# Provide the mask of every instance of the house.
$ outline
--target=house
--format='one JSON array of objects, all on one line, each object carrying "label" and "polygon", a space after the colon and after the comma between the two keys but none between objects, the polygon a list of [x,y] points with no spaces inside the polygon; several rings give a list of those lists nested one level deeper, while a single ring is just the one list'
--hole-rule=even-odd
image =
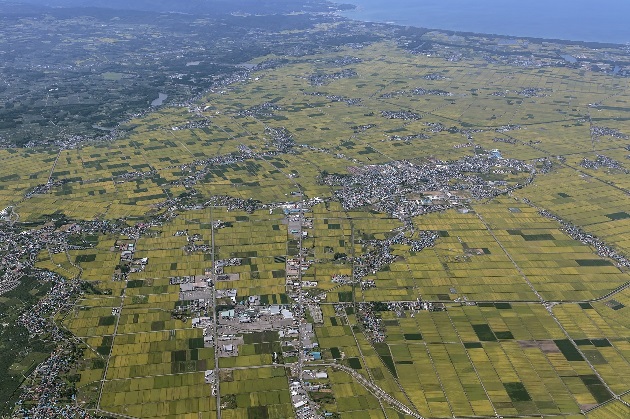
[{"label": "house", "polygon": [[224,319],[230,319],[234,318],[235,314],[235,310],[233,309],[229,309],[231,310],[228,310],[220,312],[220,317]]},{"label": "house", "polygon": [[196,288],[195,287],[193,283],[184,283],[180,284],[180,291],[183,292],[192,291]]},{"label": "house", "polygon": [[439,191],[426,191],[422,192],[425,197],[430,199],[431,200],[442,200],[447,199],[447,195],[445,192]]},{"label": "house", "polygon": [[284,310],[281,310],[281,313],[285,320],[286,319],[293,319],[293,313],[290,311],[286,309],[282,309]]},{"label": "house", "polygon": [[490,158],[495,159],[501,159],[502,157],[501,152],[497,149],[492,149],[489,154]]}]

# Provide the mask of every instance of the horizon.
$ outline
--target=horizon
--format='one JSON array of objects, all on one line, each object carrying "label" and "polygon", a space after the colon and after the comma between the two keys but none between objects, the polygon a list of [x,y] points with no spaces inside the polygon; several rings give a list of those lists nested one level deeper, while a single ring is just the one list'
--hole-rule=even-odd
[{"label": "horizon", "polygon": [[596,3],[589,0],[535,0],[525,1],[486,0],[482,2],[470,0],[424,0],[420,2],[412,0],[347,0],[347,2],[356,5],[357,9],[344,12],[342,15],[355,19],[382,22],[390,21],[396,24],[423,27],[431,29],[490,34],[496,35],[592,42],[625,44],[630,41],[630,31],[626,23],[626,16],[630,15],[630,2],[622,0],[603,0]]}]

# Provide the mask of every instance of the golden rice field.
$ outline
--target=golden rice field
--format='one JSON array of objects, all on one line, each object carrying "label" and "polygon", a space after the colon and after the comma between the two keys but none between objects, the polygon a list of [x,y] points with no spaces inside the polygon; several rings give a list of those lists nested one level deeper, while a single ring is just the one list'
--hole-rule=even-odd
[{"label": "golden rice field", "polygon": [[[630,417],[630,320],[630,291],[619,288],[630,282],[629,272],[597,254],[594,248],[570,237],[557,222],[537,213],[543,208],[604,241],[622,254],[630,255],[629,177],[616,168],[583,169],[581,161],[605,154],[627,168],[628,140],[604,136],[593,142],[584,116],[595,101],[607,105],[596,112],[594,123],[628,133],[628,80],[561,67],[525,68],[486,63],[480,59],[447,62],[440,58],[410,54],[387,42],[365,47],[290,59],[288,65],[260,71],[254,77],[205,96],[199,104],[209,126],[174,130],[196,116],[184,108],[165,108],[127,122],[128,135],[111,143],[87,144],[71,150],[0,150],[0,207],[12,206],[22,222],[38,222],[48,215],[63,213],[71,220],[120,220],[130,226],[165,211],[158,204],[190,192],[181,181],[203,167],[202,160],[239,151],[243,146],[259,154],[276,150],[265,131],[268,126],[287,128],[298,145],[293,152],[213,167],[194,186],[200,200],[223,195],[266,203],[299,202],[298,190],[307,198],[331,198],[336,189],[318,181],[322,173],[349,174],[349,169],[401,160],[420,162],[456,160],[476,153],[465,134],[448,127],[479,129],[470,141],[485,150],[499,148],[504,157],[530,162],[547,156],[552,162],[550,173],[538,174],[532,184],[493,199],[469,202],[466,212],[452,209],[411,218],[414,229],[440,232],[434,247],[414,252],[405,244],[391,246],[397,260],[364,278],[375,282],[373,289],[334,284],[333,275],[353,275],[352,257],[368,252],[365,239],[383,240],[405,224],[397,218],[365,208],[346,211],[335,199],[312,206],[305,215],[314,222],[302,244],[312,262],[302,279],[317,282],[312,294],[326,293],[321,305],[324,323],[314,326],[323,362],[347,365],[426,418],[501,416],[619,418]],[[211,222],[221,220],[230,226],[214,231],[215,259],[243,258],[244,264],[225,268],[240,279],[218,282],[217,289],[236,289],[239,299],[260,295],[266,303],[288,304],[284,259],[297,251],[281,210],[262,209],[251,213],[218,207],[184,209],[137,240],[135,257],[150,259],[144,271],[129,274],[128,281],[113,281],[121,257],[114,244],[126,236],[100,234],[93,248],[39,253],[36,266],[91,282],[107,293],[84,295],[69,314],[57,321],[87,345],[77,386],[80,401],[107,413],[141,418],[215,418],[217,404],[203,373],[214,368],[214,348],[203,347],[203,331],[172,315],[179,303],[179,286],[168,283],[171,277],[203,274],[212,267],[212,251],[186,252],[187,238],[178,231],[199,235],[201,245],[212,246]],[[220,358],[221,418],[294,418],[287,369],[245,344],[238,356]],[[403,417],[345,372],[323,365],[328,374],[322,407],[342,419]],[[445,311],[379,311],[387,337],[374,345],[355,310],[359,303],[414,301],[419,298],[444,305]],[[342,55],[355,56],[357,77],[339,79],[320,87],[308,84],[309,74],[334,71],[324,60]],[[240,112],[268,101],[278,106],[274,117],[251,117]],[[21,199],[30,190],[50,178],[66,181],[47,193]],[[406,121],[381,117],[381,111],[413,110],[422,119]],[[545,89],[546,95],[526,97],[516,92],[529,87]],[[326,98],[334,95],[361,100],[357,107]],[[417,87],[451,94],[399,94]],[[431,138],[400,142],[392,138],[426,133]],[[124,180],[125,173],[154,171],[142,179]],[[345,303],[345,315],[335,313],[334,303]],[[518,124],[521,128],[504,133],[496,128]],[[427,123],[442,125],[446,129],[433,133]],[[438,72],[438,80],[423,77]]]}]

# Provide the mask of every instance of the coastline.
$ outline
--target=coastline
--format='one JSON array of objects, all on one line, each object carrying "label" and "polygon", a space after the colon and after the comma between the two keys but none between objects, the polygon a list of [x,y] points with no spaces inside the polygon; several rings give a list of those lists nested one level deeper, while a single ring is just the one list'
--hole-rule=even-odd
[{"label": "coastline", "polygon": [[[446,28],[439,25],[432,25],[412,24],[396,19],[390,14],[385,15],[381,18],[376,19],[371,16],[376,11],[368,11],[365,6],[356,3],[361,0],[349,0],[347,1],[355,7],[336,11],[335,14],[340,17],[351,20],[368,23],[391,25],[401,27],[413,27],[430,31],[440,32],[452,35],[469,36],[489,36],[502,39],[521,40],[525,40],[538,43],[543,42],[550,42],[568,45],[579,45],[593,48],[626,46],[630,44],[630,29],[626,41],[612,41],[588,39],[581,39],[559,36],[536,35],[532,34],[526,35],[522,35],[510,33],[503,33],[494,29],[486,30],[477,30]],[[345,7],[349,3],[344,3]]]}]

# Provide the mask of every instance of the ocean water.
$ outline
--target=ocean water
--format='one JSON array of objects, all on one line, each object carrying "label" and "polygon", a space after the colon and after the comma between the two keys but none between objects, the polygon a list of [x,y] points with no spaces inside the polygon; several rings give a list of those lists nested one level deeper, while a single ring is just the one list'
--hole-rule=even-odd
[{"label": "ocean water", "polygon": [[630,0],[345,0],[344,2],[357,5],[357,9],[341,13],[346,17],[363,21],[384,22],[435,29],[530,37],[626,44],[630,41]]}]

